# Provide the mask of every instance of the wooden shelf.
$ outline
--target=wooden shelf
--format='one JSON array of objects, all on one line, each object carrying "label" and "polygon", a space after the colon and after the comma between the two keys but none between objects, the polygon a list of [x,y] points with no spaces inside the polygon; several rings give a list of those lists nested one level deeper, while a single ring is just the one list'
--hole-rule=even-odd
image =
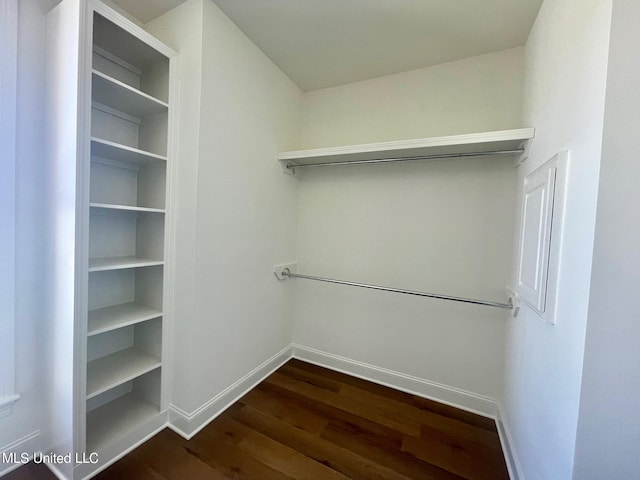
[{"label": "wooden shelf", "polygon": [[89,259],[89,272],[94,272],[110,270],[126,269],[159,265],[163,265],[164,261],[162,260],[143,258],[131,256],[125,257],[114,257],[92,258]]},{"label": "wooden shelf", "polygon": [[159,408],[151,402],[141,399],[133,393],[129,393],[110,402],[92,411],[87,414],[86,452],[98,452],[150,420],[160,413]]},{"label": "wooden shelf", "polygon": [[123,205],[119,205],[99,203],[90,203],[90,207],[93,209],[118,210],[119,211],[142,212],[151,213],[165,213],[165,209],[150,208],[146,207],[142,207]]},{"label": "wooden shelf", "polygon": [[131,380],[155,369],[161,366],[161,360],[157,357],[138,350],[132,347],[104,357],[99,358],[88,363],[87,368],[87,400],[121,384]]},{"label": "wooden shelf", "polygon": [[88,314],[88,336],[92,336],[152,319],[162,316],[162,311],[156,308],[134,302],[111,306],[89,311]]},{"label": "wooden shelf", "polygon": [[534,137],[535,129],[531,128],[480,133],[377,143],[283,152],[278,155],[278,160],[289,166],[370,160],[376,160],[401,157],[418,157],[435,155],[452,154],[482,153],[495,151],[519,149],[523,142]]},{"label": "wooden shelf", "polygon": [[97,70],[92,70],[92,101],[100,103],[138,118],[141,118],[158,114],[163,113],[168,111],[168,104],[153,97]]},{"label": "wooden shelf", "polygon": [[93,137],[91,139],[91,154],[94,156],[135,165],[143,165],[158,162],[166,162],[167,158],[163,156],[121,144]]}]

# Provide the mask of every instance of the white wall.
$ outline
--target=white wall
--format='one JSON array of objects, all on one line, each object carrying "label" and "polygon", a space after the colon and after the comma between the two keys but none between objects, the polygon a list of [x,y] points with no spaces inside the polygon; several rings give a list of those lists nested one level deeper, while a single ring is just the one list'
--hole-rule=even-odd
[{"label": "white wall", "polygon": [[278,284],[272,273],[273,264],[295,257],[296,207],[298,185],[295,180],[282,174],[275,159],[277,152],[297,146],[301,91],[209,0],[204,0],[203,95],[202,102],[198,205],[196,287],[196,340],[200,342],[193,355],[194,364],[203,366],[197,385],[196,406],[218,392],[291,343],[291,289]]},{"label": "white wall", "polygon": [[[469,159],[380,166],[340,167],[300,172],[300,196],[298,214],[298,271],[310,274],[466,297],[507,301],[505,289],[509,275],[515,199],[515,172],[512,159]],[[496,399],[500,395],[505,321],[500,310],[489,308],[296,280],[294,340],[297,344]],[[302,138],[304,147],[385,140],[521,127],[522,48],[424,69],[311,93],[306,96]]]},{"label": "white wall", "polygon": [[640,369],[639,352],[640,324],[638,320],[640,305],[638,268],[640,264],[640,190],[638,186],[640,167],[637,161],[637,133],[640,128],[640,97],[635,93],[640,83],[640,67],[637,60],[640,32],[636,26],[640,14],[640,4],[635,0],[614,0],[613,7],[603,142],[591,286],[575,459],[574,479],[584,480],[640,478],[640,458],[637,453],[640,442],[640,413],[637,405],[640,394]]},{"label": "white wall", "polygon": [[191,345],[194,328],[194,303],[196,251],[195,225],[197,220],[197,180],[199,160],[200,112],[202,81],[202,46],[203,24],[201,0],[192,0],[182,4],[144,27],[154,35],[179,53],[178,94],[178,111],[176,168],[174,208],[175,223],[174,264],[175,279],[174,283],[171,382],[170,401],[177,405],[186,405],[197,371],[191,368]]},{"label": "white wall", "polygon": [[[77,249],[82,249],[82,245],[76,242],[81,216],[77,208],[79,144],[77,135],[81,113],[79,109],[80,87],[79,78],[80,20],[82,11],[80,0],[70,0],[61,3],[47,14],[45,53],[46,57],[44,117],[44,163],[45,187],[44,210],[46,230],[43,291],[46,299],[44,317],[40,334],[45,336],[47,358],[39,368],[44,368],[47,403],[48,427],[51,437],[46,447],[58,454],[66,455],[73,451],[78,425],[75,420],[80,411],[74,394],[77,355],[83,356],[76,348],[76,325],[78,281]],[[56,464],[56,468],[67,478],[72,474],[72,464]]]},{"label": "white wall", "polygon": [[0,363],[3,367],[0,371],[0,419],[7,415],[16,399],[15,392],[15,250],[16,196],[15,192],[16,174],[15,170],[16,156],[16,103],[17,81],[18,19],[18,0],[7,0],[0,5],[0,30],[2,37],[0,44],[0,108],[0,223],[3,227],[0,237],[0,302],[3,306],[0,316]]},{"label": "white wall", "polygon": [[536,136],[527,161],[518,171],[520,185],[523,177],[561,150],[570,149],[570,162],[564,236],[561,257],[556,325],[545,324],[524,305],[518,318],[508,322],[504,407],[503,416],[511,433],[514,448],[525,478],[535,480],[562,480],[571,478],[578,416],[583,354],[589,292],[604,108],[611,1],[595,0],[545,0],[526,45],[525,123],[536,128]]},{"label": "white wall", "polygon": [[[16,305],[16,390],[21,397],[8,417],[0,419],[0,450],[4,451],[3,447],[23,441],[28,442],[15,447],[18,452],[35,451],[45,446],[43,440],[47,433],[46,388],[46,373],[48,342],[46,332],[43,328],[50,313],[45,306],[45,252],[47,247],[45,207],[45,189],[47,178],[42,140],[44,132],[42,111],[44,100],[45,78],[45,13],[51,6],[49,1],[19,1],[18,52],[16,174],[16,277],[15,281]],[[0,473],[8,466],[0,463]]]},{"label": "white wall", "polygon": [[[203,19],[200,111],[181,109],[182,129],[188,124],[199,130],[197,155],[179,155],[180,167],[191,171],[178,180],[178,234],[186,236],[177,249],[189,248],[187,264],[177,275],[177,283],[176,302],[181,306],[175,318],[174,377],[182,379],[174,385],[172,403],[188,413],[193,412],[250,371],[291,343],[291,287],[280,284],[273,277],[272,266],[295,257],[297,181],[282,174],[275,159],[277,151],[296,148],[301,92],[210,0],[192,0],[180,8],[192,18],[198,15]],[[195,41],[182,46],[183,36],[189,34],[187,24],[170,39],[165,25],[178,15],[175,10],[148,26],[150,31],[183,53],[197,46]],[[193,133],[179,139],[181,150],[195,138]],[[191,62],[183,69],[182,76],[196,76],[199,72],[189,70]]]},{"label": "white wall", "polygon": [[311,92],[305,95],[301,147],[306,148],[376,142],[516,128],[522,126],[523,51],[520,47],[403,73]]}]

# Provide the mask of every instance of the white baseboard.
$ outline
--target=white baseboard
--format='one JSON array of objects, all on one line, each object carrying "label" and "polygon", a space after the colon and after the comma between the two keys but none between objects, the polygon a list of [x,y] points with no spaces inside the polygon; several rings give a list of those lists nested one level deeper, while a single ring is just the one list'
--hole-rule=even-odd
[{"label": "white baseboard", "polygon": [[6,463],[2,462],[2,455],[15,454],[19,457],[23,453],[29,453],[29,461],[33,457],[33,453],[39,451],[40,429],[26,435],[7,445],[0,447],[0,478],[23,465],[23,463]]},{"label": "white baseboard", "polygon": [[58,480],[68,480],[69,477],[62,472],[55,464],[48,463],[44,463],[47,467],[54,475]]},{"label": "white baseboard", "polygon": [[293,344],[293,357],[311,363],[379,384],[455,407],[473,413],[494,419],[497,417],[497,402],[490,398],[452,387],[354,360],[300,345]]},{"label": "white baseboard", "polygon": [[490,398],[445,385],[368,364],[300,345],[294,344],[285,348],[240,379],[219,394],[191,413],[185,411],[174,405],[170,405],[169,427],[184,438],[190,439],[209,423],[250,390],[276,370],[292,357],[353,376],[442,403],[493,419],[497,419],[498,409],[496,401]]},{"label": "white baseboard", "polygon": [[497,428],[509,474],[511,480],[525,480],[524,474],[519,461],[517,453],[503,409],[499,403],[498,405],[498,414],[496,420]]},{"label": "white baseboard", "polygon": [[165,428],[167,424],[168,412],[165,410],[157,415],[152,419],[127,434],[101,451],[99,461],[94,464],[88,463],[75,465],[72,470],[68,473],[60,469],[58,464],[45,462],[46,467],[60,480],[79,479],[86,480],[95,476],[144,443]]},{"label": "white baseboard", "polygon": [[190,414],[174,405],[169,406],[170,412],[169,427],[187,440],[191,438],[235,402],[289,360],[292,356],[292,345],[289,345],[267,360]]},{"label": "white baseboard", "polygon": [[[73,478],[86,480],[93,477],[113,464],[141,445],[168,426],[168,411],[165,410],[135,429],[129,432],[112,444],[101,450],[98,463],[94,464],[88,463],[75,465],[73,472]],[[51,465],[48,465],[52,471]]]},{"label": "white baseboard", "polygon": [[[186,412],[175,405],[169,405],[169,419],[165,425],[186,439],[190,439],[225,410],[272,373],[293,357],[301,360],[412,394],[426,398],[490,418],[496,419],[498,430],[511,480],[524,480],[508,427],[496,401],[490,398],[441,384],[296,344],[292,344],[286,347],[197,409],[191,413]],[[0,451],[37,451],[37,447],[33,445],[41,433],[37,431],[5,447]],[[143,442],[137,444],[113,458],[106,464],[101,466],[101,470]],[[0,477],[21,465],[9,466],[3,470],[0,464]],[[58,473],[54,472],[60,478],[65,478]]]}]

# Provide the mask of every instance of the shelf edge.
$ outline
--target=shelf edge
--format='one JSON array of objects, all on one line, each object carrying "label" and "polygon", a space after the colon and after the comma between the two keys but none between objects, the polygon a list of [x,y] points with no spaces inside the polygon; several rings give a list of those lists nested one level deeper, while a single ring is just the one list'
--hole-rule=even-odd
[{"label": "shelf edge", "polygon": [[156,160],[163,161],[167,161],[167,156],[157,154],[126,145],[92,136],[91,139],[91,143],[99,144],[104,146],[121,150],[144,156],[146,156]]},{"label": "shelf edge", "polygon": [[92,202],[88,205],[92,208],[96,208],[108,210],[124,211],[146,213],[159,213],[163,214],[167,211],[163,209],[152,208],[148,207],[141,207],[125,205],[117,204],[110,204],[102,203]]},{"label": "shelf edge", "polygon": [[120,378],[116,381],[100,388],[90,393],[88,391],[86,394],[85,399],[88,400],[108,391],[122,384],[135,379],[145,374],[162,367],[162,362],[159,357],[155,357],[156,362],[144,368],[125,376]]},{"label": "shelf edge", "polygon": [[92,75],[99,77],[108,82],[119,88],[121,88],[135,95],[137,95],[164,108],[169,109],[169,104],[159,99],[125,83],[107,74],[96,69],[91,70]]},{"label": "shelf edge", "polygon": [[298,159],[305,159],[354,154],[376,153],[388,150],[401,150],[415,148],[444,147],[448,146],[478,144],[502,141],[528,140],[535,137],[535,128],[529,127],[525,128],[448,136],[433,137],[395,141],[353,145],[280,152],[276,158],[281,161],[290,161]]},{"label": "shelf edge", "polygon": [[[107,271],[112,270],[117,270],[155,266],[164,265],[164,260],[141,259],[138,261],[122,262],[122,263],[110,265],[89,267],[88,271],[91,272]],[[119,258],[117,257],[108,257],[111,258]]]}]

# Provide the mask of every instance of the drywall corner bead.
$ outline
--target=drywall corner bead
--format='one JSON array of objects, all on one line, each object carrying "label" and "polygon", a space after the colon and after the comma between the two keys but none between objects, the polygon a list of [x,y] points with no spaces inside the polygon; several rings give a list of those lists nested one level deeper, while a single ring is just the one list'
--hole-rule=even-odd
[{"label": "drywall corner bead", "polygon": [[547,323],[555,324],[558,276],[560,270],[562,235],[564,220],[564,211],[569,155],[569,151],[561,151],[524,178],[522,204],[522,225],[520,234],[516,291],[519,299]]}]

